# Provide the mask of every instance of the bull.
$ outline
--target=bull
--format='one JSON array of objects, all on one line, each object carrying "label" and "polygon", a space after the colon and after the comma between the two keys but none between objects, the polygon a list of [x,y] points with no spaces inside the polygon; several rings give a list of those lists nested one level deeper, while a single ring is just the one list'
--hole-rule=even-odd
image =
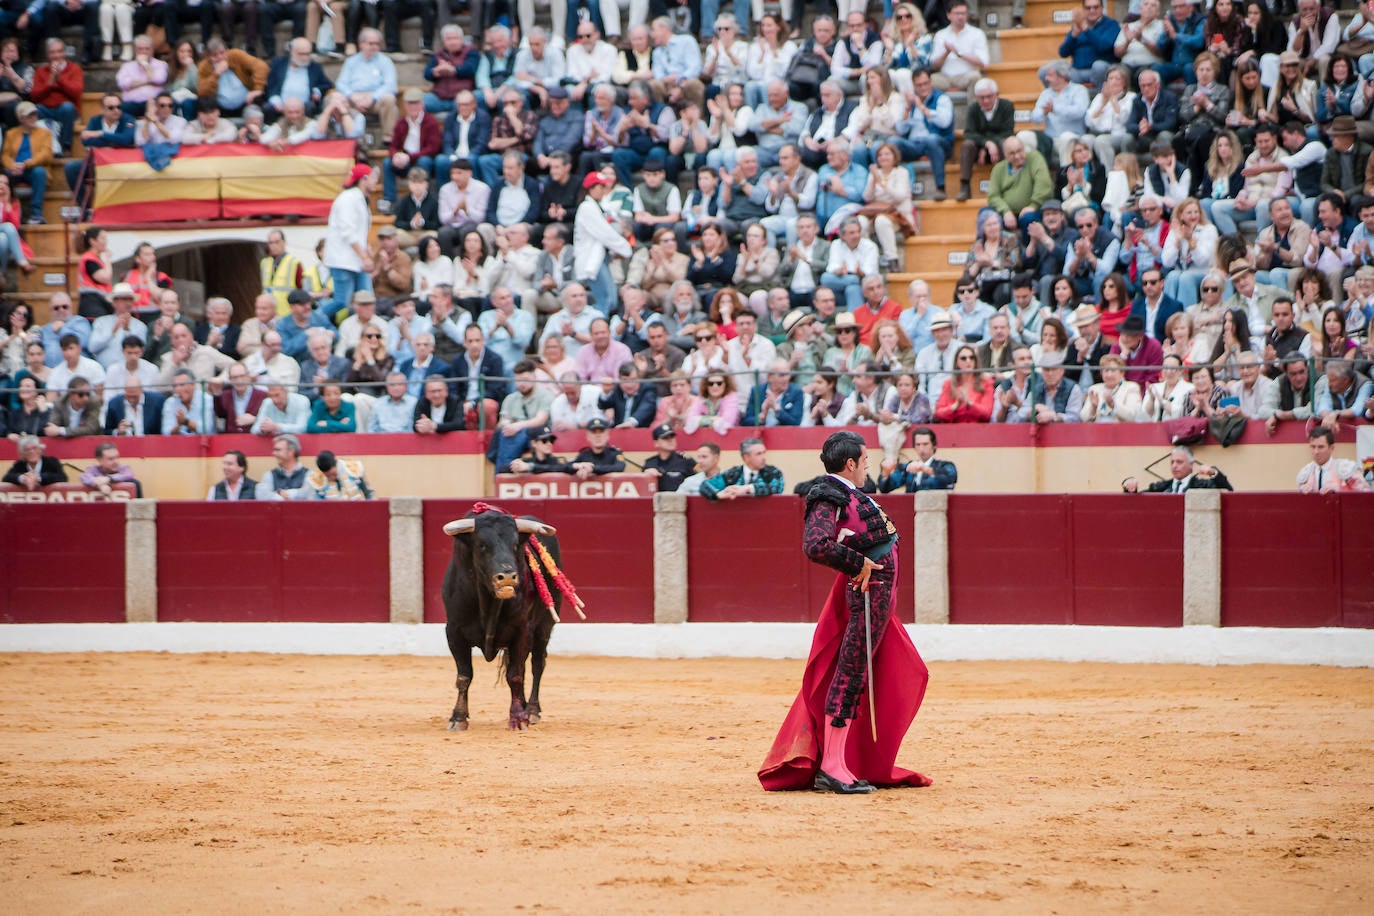
[{"label": "bull", "polygon": [[[457,668],[457,699],[449,723],[449,731],[468,729],[468,691],[473,675],[472,649],[479,646],[487,663],[503,652],[503,671],[511,692],[509,729],[518,730],[540,721],[539,688],[555,618],[544,606],[533,576],[543,576],[557,612],[563,596],[555,581],[545,571],[533,572],[526,559],[525,548],[531,536],[537,534],[557,565],[562,563],[554,528],[532,517],[515,517],[493,508],[447,524],[443,530],[453,538],[453,550],[442,586],[446,615],[446,637]],[[524,680],[527,659],[531,661],[532,689],[526,702]]]}]

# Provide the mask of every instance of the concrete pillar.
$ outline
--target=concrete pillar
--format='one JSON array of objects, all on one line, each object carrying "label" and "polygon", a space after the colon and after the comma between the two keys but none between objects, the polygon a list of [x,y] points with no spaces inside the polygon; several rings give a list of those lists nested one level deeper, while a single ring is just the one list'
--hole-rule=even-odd
[{"label": "concrete pillar", "polygon": [[1185,493],[1185,507],[1182,544],[1183,556],[1183,625],[1221,626],[1221,491],[1188,489]]},{"label": "concrete pillar", "polygon": [[915,493],[915,559],[914,568],[915,622],[919,624],[947,624],[950,620],[948,566],[948,491],[923,490]]},{"label": "concrete pillar", "polygon": [[131,623],[156,622],[158,617],[157,552],[156,501],[149,499],[134,499],[125,504],[126,523],[125,542],[125,587],[126,621]]},{"label": "concrete pillar", "polygon": [[672,492],[661,492],[654,495],[654,618],[656,623],[685,623],[688,619],[688,580],[686,495]]},{"label": "concrete pillar", "polygon": [[423,585],[423,558],[422,501],[419,497],[406,497],[390,498],[389,564],[390,576],[390,619],[392,623],[418,624],[422,622],[424,606]]}]

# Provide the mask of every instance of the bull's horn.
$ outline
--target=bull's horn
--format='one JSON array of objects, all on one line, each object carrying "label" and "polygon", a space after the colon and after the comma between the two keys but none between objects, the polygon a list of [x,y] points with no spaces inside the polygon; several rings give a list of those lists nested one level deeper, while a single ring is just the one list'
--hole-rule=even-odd
[{"label": "bull's horn", "polygon": [[519,518],[516,521],[518,532],[528,534],[537,534],[545,536],[550,536],[556,533],[556,528],[536,520]]},{"label": "bull's horn", "polygon": [[461,534],[471,533],[475,525],[475,518],[466,518],[453,521],[445,525],[443,529],[446,535],[455,536]]}]

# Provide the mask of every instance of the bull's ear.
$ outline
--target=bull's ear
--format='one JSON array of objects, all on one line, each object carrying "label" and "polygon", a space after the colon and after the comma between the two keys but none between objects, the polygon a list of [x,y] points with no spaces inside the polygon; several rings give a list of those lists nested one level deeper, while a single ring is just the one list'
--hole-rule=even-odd
[{"label": "bull's ear", "polygon": [[525,534],[536,534],[546,536],[550,536],[556,533],[556,528],[536,520],[520,518],[516,520],[518,532]]},{"label": "bull's ear", "polygon": [[453,521],[445,525],[443,529],[446,535],[454,536],[471,533],[475,526],[475,518],[466,518]]}]

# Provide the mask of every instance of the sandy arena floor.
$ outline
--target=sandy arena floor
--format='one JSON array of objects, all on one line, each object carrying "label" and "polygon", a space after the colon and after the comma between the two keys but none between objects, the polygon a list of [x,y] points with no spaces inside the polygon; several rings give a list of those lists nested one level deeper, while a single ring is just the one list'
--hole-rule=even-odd
[{"label": "sandy arena floor", "polygon": [[544,692],[545,722],[524,734],[504,730],[507,693],[490,666],[477,668],[469,733],[445,732],[453,673],[448,659],[265,656],[0,655],[0,891],[8,912],[593,912],[970,912],[1370,912],[1374,905],[1374,670],[979,663],[934,664],[930,692],[899,760],[934,777],[936,785],[857,798],[761,791],[753,775],[799,682],[802,662],[551,659]]}]

